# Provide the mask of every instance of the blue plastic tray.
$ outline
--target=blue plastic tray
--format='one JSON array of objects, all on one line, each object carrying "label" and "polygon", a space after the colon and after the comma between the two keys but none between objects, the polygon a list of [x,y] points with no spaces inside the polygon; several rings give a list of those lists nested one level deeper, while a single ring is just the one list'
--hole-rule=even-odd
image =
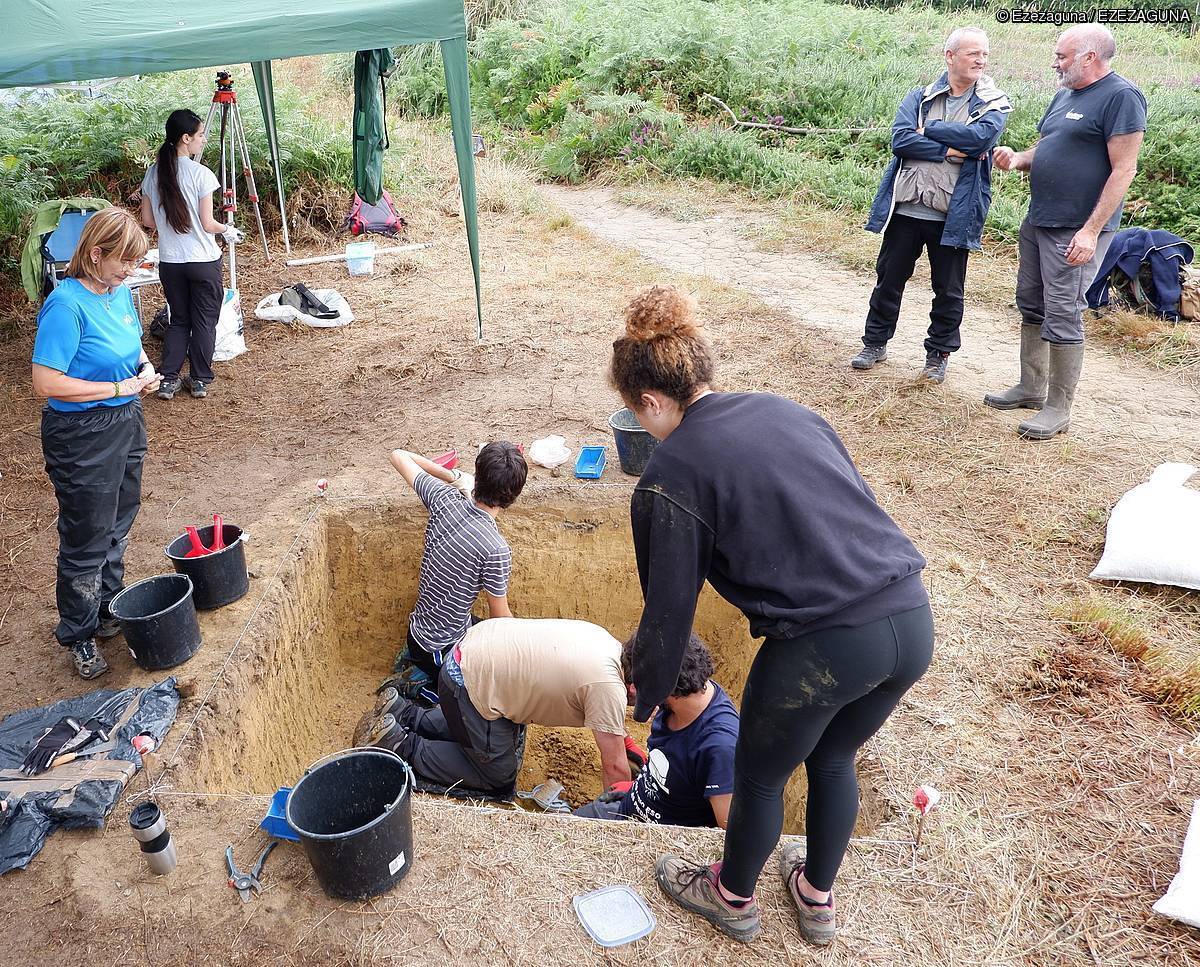
[{"label": "blue plastic tray", "polygon": [[591,479],[600,478],[604,470],[606,461],[606,446],[586,446],[581,449],[575,465],[575,474],[576,478]]},{"label": "blue plastic tray", "polygon": [[285,810],[287,799],[291,791],[291,787],[281,787],[273,796],[267,814],[260,823],[260,828],[264,829],[268,834],[274,837],[291,841],[299,841],[299,835],[287,822]]}]

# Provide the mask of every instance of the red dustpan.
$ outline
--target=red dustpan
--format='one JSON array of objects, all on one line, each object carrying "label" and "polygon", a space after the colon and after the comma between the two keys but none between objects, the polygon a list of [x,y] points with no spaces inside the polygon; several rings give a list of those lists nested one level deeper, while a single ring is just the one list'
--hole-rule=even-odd
[{"label": "red dustpan", "polygon": [[223,518],[218,514],[213,514],[213,537],[211,546],[208,551],[211,553],[226,549],[223,536],[224,525]]}]

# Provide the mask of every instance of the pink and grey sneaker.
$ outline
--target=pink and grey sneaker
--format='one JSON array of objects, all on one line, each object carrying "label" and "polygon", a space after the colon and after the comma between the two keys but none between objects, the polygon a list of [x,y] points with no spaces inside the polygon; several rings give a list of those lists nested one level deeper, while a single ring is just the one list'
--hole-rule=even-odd
[{"label": "pink and grey sneaker", "polygon": [[758,935],[761,929],[758,904],[754,897],[743,906],[737,908],[722,897],[717,886],[717,875],[711,865],[693,863],[669,853],[660,857],[656,864],[656,876],[659,886],[667,896],[686,909],[705,918],[718,929],[735,940],[748,943]]},{"label": "pink and grey sneaker", "polygon": [[798,843],[784,847],[780,859],[780,873],[797,912],[799,928],[804,939],[813,945],[826,946],[832,942],[836,932],[834,899],[831,895],[827,903],[816,905],[806,902],[799,890],[799,878],[804,870],[806,857],[804,853],[805,847]]}]

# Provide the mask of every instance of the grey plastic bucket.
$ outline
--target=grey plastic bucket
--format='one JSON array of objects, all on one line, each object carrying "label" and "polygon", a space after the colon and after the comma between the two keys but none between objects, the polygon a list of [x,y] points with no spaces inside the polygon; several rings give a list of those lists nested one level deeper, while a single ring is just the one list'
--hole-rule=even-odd
[{"label": "grey plastic bucket", "polygon": [[658,441],[641,427],[632,411],[627,408],[622,408],[610,416],[608,423],[613,430],[620,466],[624,473],[640,477]]}]

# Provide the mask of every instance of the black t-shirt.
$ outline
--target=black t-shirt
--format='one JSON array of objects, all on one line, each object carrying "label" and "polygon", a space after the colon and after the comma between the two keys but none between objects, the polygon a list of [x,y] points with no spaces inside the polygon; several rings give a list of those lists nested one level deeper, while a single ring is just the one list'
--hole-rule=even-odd
[{"label": "black t-shirt", "polygon": [[[1038,127],[1041,138],[1037,143],[1030,175],[1031,199],[1028,217],[1031,224],[1047,228],[1078,228],[1084,225],[1094,209],[1112,169],[1106,143],[1114,136],[1146,130],[1147,103],[1142,91],[1114,71],[1083,89],[1060,89],[1051,101]],[[1114,231],[1120,225],[1121,209],[1120,205],[1103,228]]]},{"label": "black t-shirt", "polygon": [[708,797],[733,793],[734,755],[739,729],[739,715],[727,694],[714,682],[714,694],[706,709],[687,727],[673,732],[666,724],[668,710],[664,708],[655,716],[649,741],[649,761],[619,805],[621,815],[655,823],[699,827],[717,825]]}]

